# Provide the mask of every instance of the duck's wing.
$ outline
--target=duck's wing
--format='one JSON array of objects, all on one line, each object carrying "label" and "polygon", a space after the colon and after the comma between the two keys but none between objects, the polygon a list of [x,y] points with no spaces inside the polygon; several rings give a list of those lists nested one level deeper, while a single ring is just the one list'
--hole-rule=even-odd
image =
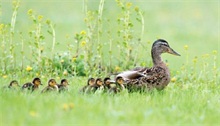
[{"label": "duck's wing", "polygon": [[22,87],[22,89],[26,89],[30,90],[34,85],[33,83],[29,82],[27,83],[25,83]]},{"label": "duck's wing", "polygon": [[122,77],[125,81],[126,80],[138,79],[138,78],[146,76],[146,75],[141,72],[137,71],[125,71],[121,73],[116,76],[116,78],[118,77]]}]

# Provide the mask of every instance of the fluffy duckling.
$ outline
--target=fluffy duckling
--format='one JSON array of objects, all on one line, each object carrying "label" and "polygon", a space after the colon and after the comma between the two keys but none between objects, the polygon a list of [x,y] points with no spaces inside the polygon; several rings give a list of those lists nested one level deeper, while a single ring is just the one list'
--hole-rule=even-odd
[{"label": "fluffy duckling", "polygon": [[87,84],[88,85],[85,85],[82,89],[81,88],[79,92],[81,93],[85,93],[87,90],[89,86],[90,88],[90,86],[95,84],[95,79],[91,77],[91,78],[88,79]]},{"label": "fluffy duckling", "polygon": [[124,81],[123,77],[117,77],[116,80],[116,86],[115,87],[111,87],[109,90],[109,93],[111,94],[113,94],[111,93],[116,94],[120,92],[125,89],[124,85],[125,81]]},{"label": "fluffy duckling", "polygon": [[50,79],[48,82],[48,86],[43,89],[42,92],[42,93],[47,92],[54,91],[58,92],[59,90],[56,82],[55,79]]},{"label": "fluffy duckling", "polygon": [[32,82],[28,82],[26,83],[22,86],[22,90],[27,89],[27,90],[31,90],[32,92],[38,89],[40,85],[42,85],[40,78],[34,78]]},{"label": "fluffy duckling", "polygon": [[59,91],[59,92],[68,91],[68,84],[69,86],[67,79],[62,79],[60,84],[58,86],[57,84]]},{"label": "fluffy duckling", "polygon": [[112,83],[113,84],[116,82],[112,80],[108,77],[105,77],[107,78],[104,78],[104,86],[103,84],[104,88],[104,91],[106,92],[112,87]]},{"label": "fluffy duckling", "polygon": [[19,85],[17,80],[12,80],[9,85],[8,88],[11,89],[15,89],[20,88],[20,85]]},{"label": "fluffy duckling", "polygon": [[103,90],[104,86],[103,88],[103,82],[101,78],[97,78],[95,82],[96,83],[88,87],[88,90],[85,92],[90,93],[94,93],[99,90]]}]

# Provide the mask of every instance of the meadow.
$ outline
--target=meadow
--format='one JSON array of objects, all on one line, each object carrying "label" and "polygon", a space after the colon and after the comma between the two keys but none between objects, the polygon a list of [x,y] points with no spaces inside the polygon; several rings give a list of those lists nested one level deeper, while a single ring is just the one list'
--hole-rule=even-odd
[{"label": "meadow", "polygon": [[[220,28],[219,1],[215,0],[209,1],[196,1],[174,2],[168,1],[118,0],[114,1],[110,0],[77,0],[73,1],[67,0],[62,1],[56,0],[45,1],[43,0],[30,0],[12,1],[0,0],[0,44],[1,48],[0,53],[1,62],[0,81],[0,109],[1,113],[0,117],[2,126],[51,125],[166,125],[220,125],[220,67],[219,59],[220,39]],[[129,93],[125,92],[116,95],[102,94],[95,94],[83,95],[78,93],[79,89],[84,85],[89,77],[104,77],[110,74],[119,72],[139,66],[152,66],[152,61],[150,53],[152,43],[158,38],[162,38],[168,41],[171,47],[182,55],[178,57],[168,54],[163,54],[162,57],[169,67],[171,72],[171,83],[162,91],[154,91],[150,93]],[[55,78],[58,82],[63,78],[69,79],[70,87],[70,92],[42,94],[40,92],[22,92],[19,90],[4,90],[11,80],[18,80],[21,86],[26,82],[30,82],[35,77],[40,77],[44,85],[40,86],[40,90],[44,88],[50,78]]]}]

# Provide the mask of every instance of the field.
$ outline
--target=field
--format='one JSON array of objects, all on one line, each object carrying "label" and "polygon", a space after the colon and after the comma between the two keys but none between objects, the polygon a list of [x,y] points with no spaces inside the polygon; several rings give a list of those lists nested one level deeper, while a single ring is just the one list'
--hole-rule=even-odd
[{"label": "field", "polygon": [[[67,0],[62,1],[56,0],[52,0],[45,2],[45,0],[30,0],[12,1],[0,0],[0,55],[1,61],[0,82],[0,125],[5,126],[56,125],[154,125],[220,125],[220,62],[219,58],[220,56],[220,3],[218,0],[206,1],[196,1],[174,2],[168,1],[118,0],[114,1],[110,0],[77,0],[73,1]],[[169,67],[171,74],[171,83],[162,91],[154,91],[150,93],[131,93],[123,92],[117,95],[101,94],[93,94],[83,95],[78,93],[79,89],[86,84],[88,77],[105,77],[112,73],[116,73],[139,66],[152,66],[152,60],[150,54],[151,45],[157,38],[162,38],[168,41],[171,47],[182,55],[179,57],[168,54],[163,54],[162,57]],[[19,90],[10,90],[6,89],[11,80],[17,80],[21,85],[32,80],[35,77],[40,77],[44,85],[41,86],[39,92],[22,92]],[[70,84],[69,92],[41,94],[40,91],[47,85],[47,81],[51,78],[55,78],[59,83],[62,78],[67,78]]]}]

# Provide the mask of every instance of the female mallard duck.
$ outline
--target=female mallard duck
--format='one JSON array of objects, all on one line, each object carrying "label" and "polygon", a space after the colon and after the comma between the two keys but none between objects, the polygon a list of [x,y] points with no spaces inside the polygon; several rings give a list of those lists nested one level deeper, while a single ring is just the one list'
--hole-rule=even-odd
[{"label": "female mallard duck", "polygon": [[54,91],[58,92],[59,90],[56,82],[55,79],[50,79],[48,82],[48,86],[43,89],[42,92],[42,93],[47,92]]},{"label": "female mallard duck", "polygon": [[153,67],[151,68],[136,68],[135,70],[127,71],[117,75],[117,77],[121,77],[125,80],[126,86],[128,89],[130,91],[134,89],[139,91],[143,90],[145,91],[150,90],[154,88],[161,90],[165,88],[168,84],[170,81],[170,73],[168,68],[166,64],[162,61],[161,56],[162,53],[168,53],[179,56],[181,55],[179,54],[172,49],[169,45],[168,42],[162,39],[159,39],[155,41],[152,46],[151,54],[153,62]]},{"label": "female mallard duck", "polygon": [[87,85],[83,87],[83,88],[78,91],[81,93],[85,93],[87,91],[88,87],[95,84],[95,79],[93,78],[89,78],[87,82]]},{"label": "female mallard duck", "polygon": [[38,89],[40,85],[42,85],[40,78],[34,78],[32,82],[29,82],[25,83],[22,87],[23,91],[25,89],[32,90],[32,92]]},{"label": "female mallard duck", "polygon": [[94,93],[99,90],[103,90],[103,82],[101,78],[97,78],[95,82],[96,83],[88,87],[87,91],[85,92],[90,93]]},{"label": "female mallard duck", "polygon": [[116,79],[115,84],[116,82],[116,86],[115,87],[111,87],[109,90],[109,93],[111,94],[113,94],[111,93],[116,94],[120,92],[125,89],[124,84],[125,81],[124,81],[123,77],[118,76]]},{"label": "female mallard duck", "polygon": [[60,84],[58,86],[57,84],[59,91],[59,92],[68,91],[68,84],[69,86],[67,79],[62,79]]}]

